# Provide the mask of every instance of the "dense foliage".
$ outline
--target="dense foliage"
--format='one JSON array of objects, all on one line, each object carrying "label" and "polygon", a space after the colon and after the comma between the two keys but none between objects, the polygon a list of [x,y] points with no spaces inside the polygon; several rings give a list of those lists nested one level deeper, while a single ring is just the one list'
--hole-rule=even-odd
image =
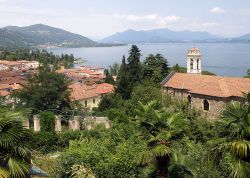
[{"label": "dense foliage", "polygon": [[24,119],[24,113],[19,111],[10,111],[10,108],[2,107],[0,109],[0,177],[4,178],[8,178],[13,177],[13,178],[26,177],[30,169],[30,158],[31,154],[25,142],[22,142],[28,134],[27,130],[23,128],[22,123],[22,119]]},{"label": "dense foliage", "polygon": [[32,109],[34,113],[38,113],[41,111],[50,110],[56,113],[56,112],[60,112],[69,110],[71,108],[70,103],[70,97],[69,99],[70,94],[68,88],[69,82],[70,82],[66,77],[66,76],[55,72],[50,70],[50,69],[46,67],[41,69],[40,69],[38,74],[29,79],[29,83],[22,89],[15,94],[15,96],[19,98],[22,102],[18,102],[19,105],[27,107]]}]

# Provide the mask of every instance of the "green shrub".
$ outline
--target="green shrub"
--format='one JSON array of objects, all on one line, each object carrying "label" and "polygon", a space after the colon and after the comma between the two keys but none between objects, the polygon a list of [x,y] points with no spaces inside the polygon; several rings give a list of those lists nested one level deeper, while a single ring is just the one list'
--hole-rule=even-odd
[{"label": "green shrub", "polygon": [[53,112],[45,111],[43,112],[42,112],[38,115],[40,115],[41,129],[42,132],[54,132],[55,130],[55,114],[54,116]]}]

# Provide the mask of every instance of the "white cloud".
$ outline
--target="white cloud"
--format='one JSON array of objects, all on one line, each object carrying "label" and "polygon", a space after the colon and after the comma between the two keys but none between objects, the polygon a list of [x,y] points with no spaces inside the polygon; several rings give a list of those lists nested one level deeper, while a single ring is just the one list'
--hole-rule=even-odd
[{"label": "white cloud", "polygon": [[165,27],[171,24],[177,23],[178,22],[182,19],[180,16],[172,15],[167,16],[163,16],[156,14],[137,15],[131,14],[127,15],[123,15],[115,14],[114,17],[126,20],[129,23],[134,23],[139,24],[142,26],[149,26],[153,27],[156,26],[161,27]]},{"label": "white cloud", "polygon": [[215,8],[210,9],[210,13],[224,13],[226,11],[224,9],[217,7],[213,7]]},{"label": "white cloud", "polygon": [[218,23],[212,22],[206,22],[202,23],[202,26],[205,27],[214,27],[220,25]]},{"label": "white cloud", "polygon": [[132,15],[123,15],[119,17],[125,18],[127,21],[152,21],[157,19],[158,17],[158,15],[156,14],[152,14],[140,16],[131,14]]}]

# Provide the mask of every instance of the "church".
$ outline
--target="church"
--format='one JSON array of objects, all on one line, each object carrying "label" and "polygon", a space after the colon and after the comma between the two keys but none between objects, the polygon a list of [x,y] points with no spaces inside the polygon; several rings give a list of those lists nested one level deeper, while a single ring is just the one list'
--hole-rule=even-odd
[{"label": "church", "polygon": [[163,93],[166,93],[179,98],[183,99],[187,99],[191,107],[194,107],[205,112],[209,117],[213,118],[217,118],[225,105],[233,101],[242,101],[244,93],[250,92],[250,79],[248,78],[227,77],[207,75],[202,75],[202,58],[201,51],[197,48],[192,48],[188,50],[187,57],[187,73],[183,73],[171,72],[161,83]]}]

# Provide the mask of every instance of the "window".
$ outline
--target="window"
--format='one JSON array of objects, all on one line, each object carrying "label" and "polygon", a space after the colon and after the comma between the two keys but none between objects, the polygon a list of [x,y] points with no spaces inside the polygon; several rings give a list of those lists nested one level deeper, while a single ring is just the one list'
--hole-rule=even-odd
[{"label": "window", "polygon": [[193,70],[193,66],[194,62],[192,58],[190,61],[190,69]]},{"label": "window", "polygon": [[197,59],[197,68],[199,71],[199,59]]},{"label": "window", "polygon": [[87,100],[85,100],[85,107],[87,107]]},{"label": "window", "polygon": [[204,100],[203,103],[203,108],[205,111],[209,111],[210,108],[209,103],[207,100]]},{"label": "window", "polygon": [[191,106],[191,96],[189,94],[187,98],[189,106]]},{"label": "window", "polygon": [[93,100],[93,104],[95,104],[95,97]]}]

